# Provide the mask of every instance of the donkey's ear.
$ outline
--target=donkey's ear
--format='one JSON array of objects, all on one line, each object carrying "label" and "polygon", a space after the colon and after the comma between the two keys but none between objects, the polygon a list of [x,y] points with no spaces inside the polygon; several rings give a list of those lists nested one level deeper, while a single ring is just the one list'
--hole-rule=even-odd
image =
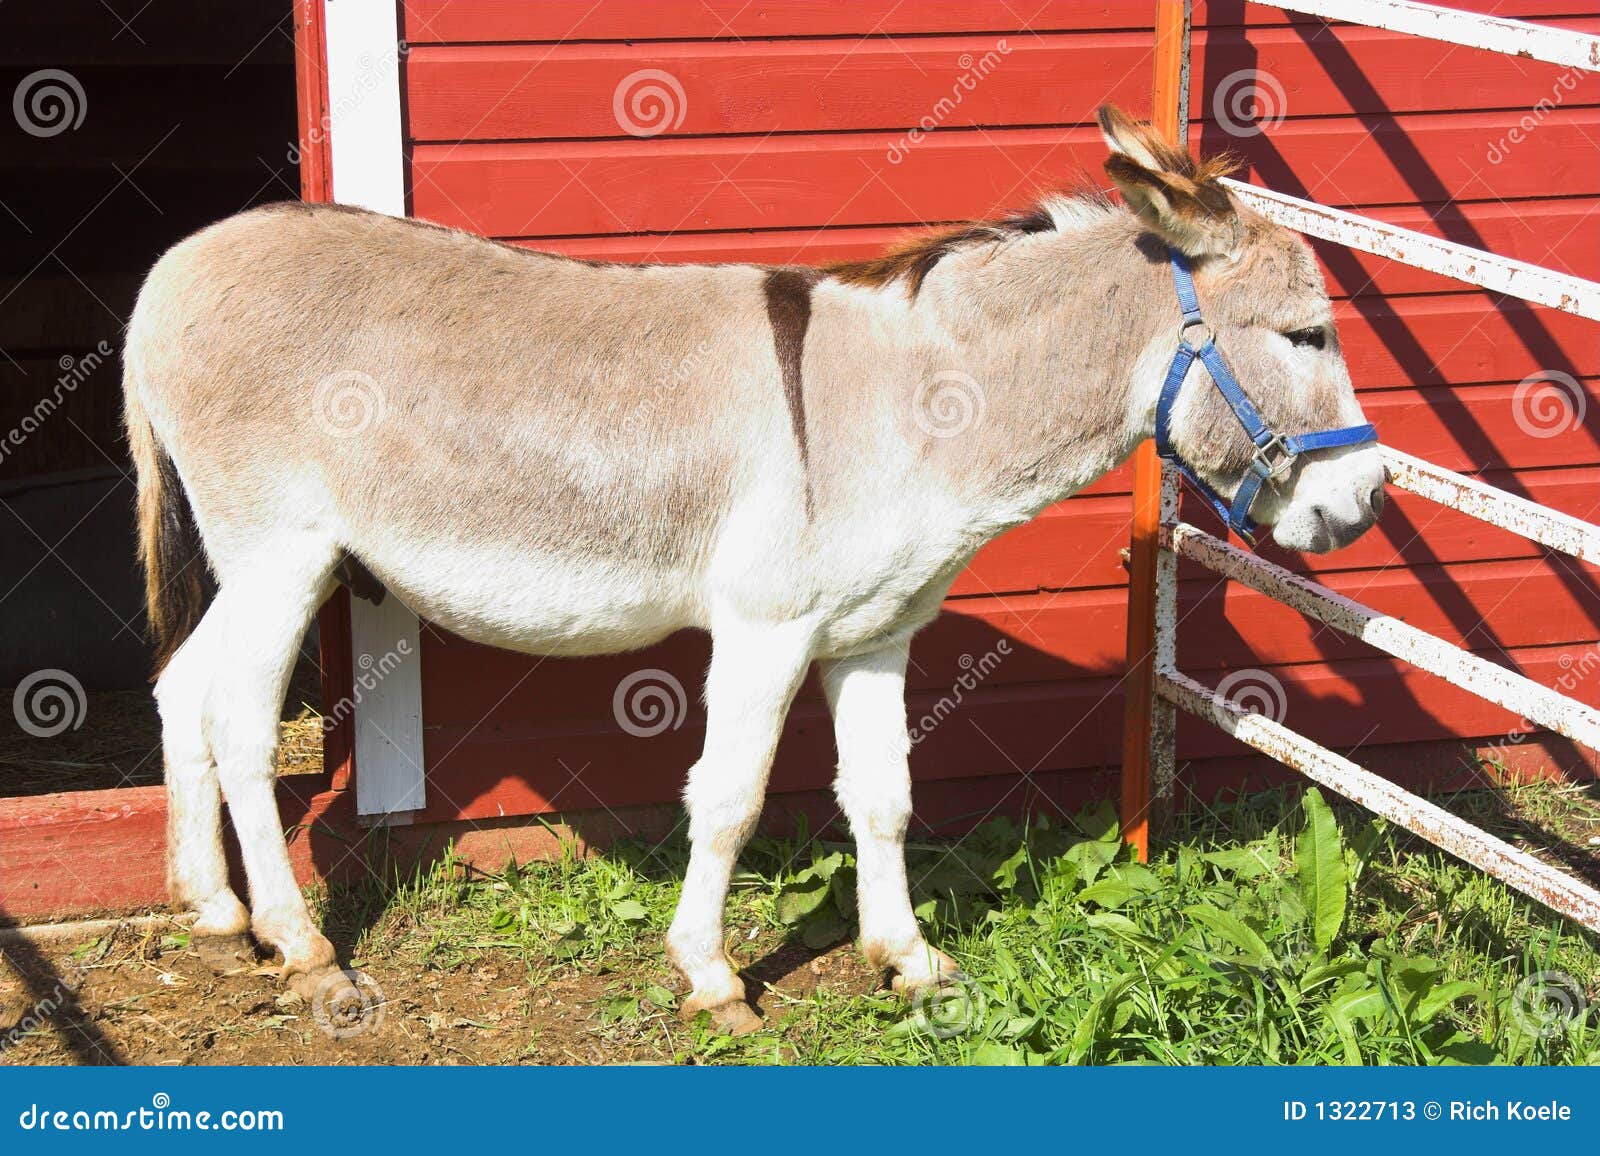
[{"label": "donkey's ear", "polygon": [[1170,146],[1147,125],[1136,122],[1115,106],[1105,105],[1098,110],[1098,122],[1111,154],[1104,167],[1128,204],[1145,225],[1189,257],[1230,254],[1237,248],[1243,232],[1236,205],[1218,179],[1235,169],[1235,163],[1226,156],[1199,163],[1187,150]]}]

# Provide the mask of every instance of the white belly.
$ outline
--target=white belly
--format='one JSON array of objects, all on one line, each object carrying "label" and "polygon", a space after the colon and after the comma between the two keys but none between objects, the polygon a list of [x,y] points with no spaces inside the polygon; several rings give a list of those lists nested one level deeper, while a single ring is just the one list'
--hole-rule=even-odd
[{"label": "white belly", "polygon": [[532,654],[597,655],[643,648],[684,627],[704,625],[690,581],[634,566],[626,568],[570,555],[475,551],[444,545],[401,550],[387,549],[362,558],[390,591],[418,615],[472,641]]}]

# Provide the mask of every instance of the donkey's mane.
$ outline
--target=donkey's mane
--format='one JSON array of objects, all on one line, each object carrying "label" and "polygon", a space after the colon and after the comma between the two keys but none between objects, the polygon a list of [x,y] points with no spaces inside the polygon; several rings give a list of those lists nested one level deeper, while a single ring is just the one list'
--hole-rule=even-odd
[{"label": "donkey's mane", "polygon": [[879,256],[857,261],[824,265],[823,273],[844,283],[882,288],[903,279],[909,295],[915,297],[929,273],[941,259],[955,252],[985,244],[993,244],[1036,233],[1059,231],[1111,210],[1113,203],[1103,191],[1092,187],[1048,195],[1029,208],[1014,212],[997,220],[960,222],[901,241]]}]

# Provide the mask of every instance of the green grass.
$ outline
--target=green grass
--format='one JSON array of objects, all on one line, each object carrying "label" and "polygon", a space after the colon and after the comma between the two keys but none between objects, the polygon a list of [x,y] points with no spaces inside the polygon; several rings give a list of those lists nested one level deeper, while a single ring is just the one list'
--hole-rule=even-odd
[{"label": "green grass", "polygon": [[[909,1004],[888,992],[764,996],[767,1031],[737,1040],[714,1035],[703,1022],[681,1026],[673,1013],[678,985],[660,954],[687,850],[679,843],[521,865],[470,879],[452,863],[396,888],[335,894],[329,916],[365,928],[355,954],[387,953],[425,967],[453,969],[491,952],[523,960],[531,985],[574,972],[604,977],[604,992],[574,1025],[601,1055],[682,1062],[1095,1064],[1600,1063],[1599,952],[1595,939],[1491,879],[1354,811],[1334,810],[1310,789],[1302,795],[1268,794],[1185,819],[1149,864],[1133,862],[1107,809],[1091,810],[1071,823],[991,821],[959,842],[918,843],[907,849],[915,901],[931,941],[957,958],[967,978],[938,997]],[[796,940],[820,951],[854,935],[854,869],[848,843],[831,839],[757,840],[742,859],[729,909],[730,943],[754,953]],[[1554,792],[1534,799],[1548,811],[1566,803]]]}]

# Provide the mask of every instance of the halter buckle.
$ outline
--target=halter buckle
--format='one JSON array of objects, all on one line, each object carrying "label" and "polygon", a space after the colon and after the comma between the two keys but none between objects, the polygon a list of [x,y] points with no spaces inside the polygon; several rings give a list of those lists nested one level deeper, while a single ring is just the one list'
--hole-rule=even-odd
[{"label": "halter buckle", "polygon": [[1273,480],[1286,470],[1296,455],[1288,446],[1284,437],[1278,434],[1273,434],[1268,441],[1257,446],[1252,456],[1252,469],[1266,480]]}]

